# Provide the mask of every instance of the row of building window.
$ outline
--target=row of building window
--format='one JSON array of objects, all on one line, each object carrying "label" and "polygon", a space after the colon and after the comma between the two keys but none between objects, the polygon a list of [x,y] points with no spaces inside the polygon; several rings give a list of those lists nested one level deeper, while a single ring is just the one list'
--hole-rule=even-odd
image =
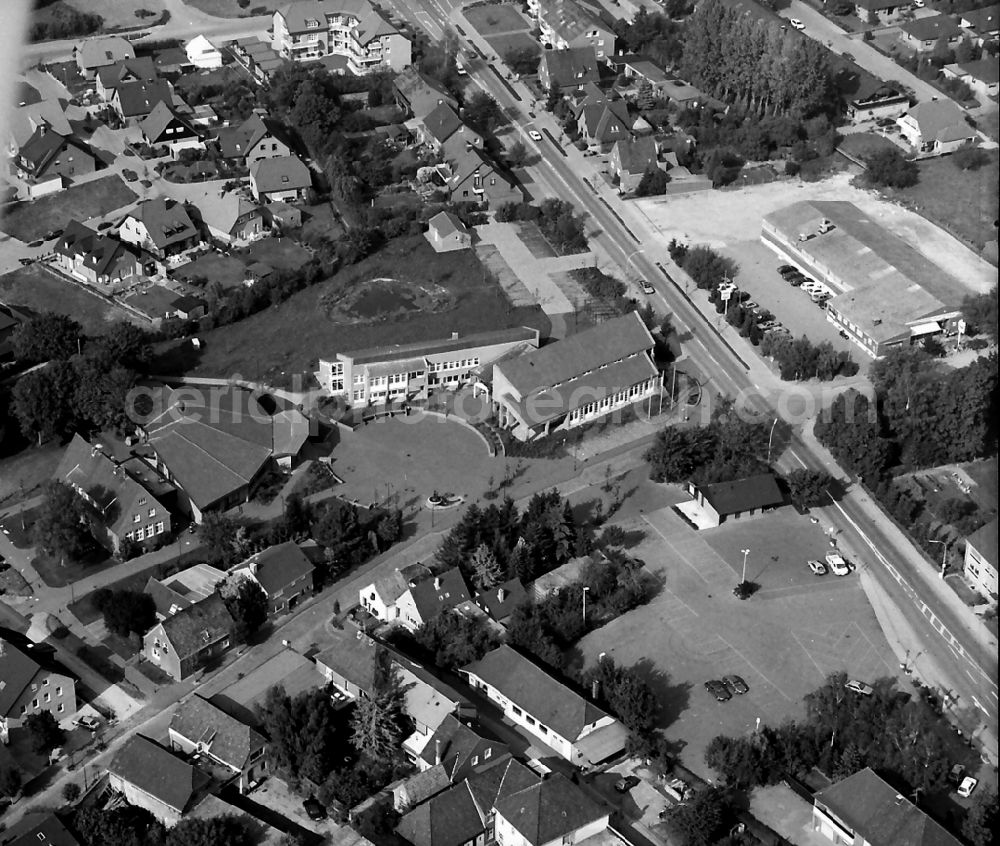
[{"label": "row of building window", "polygon": [[[45,703],[49,703],[52,701],[52,697],[50,693],[46,692],[40,701],[36,696],[31,702],[30,707],[37,710],[40,706],[40,702]],[[57,686],[55,694],[57,698],[62,696],[63,690],[61,686]],[[21,714],[27,713],[29,705],[21,705]],[[64,709],[61,703],[58,708],[60,712]]]},{"label": "row of building window", "polygon": [[142,541],[164,532],[164,523],[160,521],[154,525],[152,524],[146,527],[141,527],[136,530],[126,533],[125,537],[134,541]]},{"label": "row of building window", "polygon": [[[148,518],[152,518],[156,516],[156,512],[155,508],[149,508],[147,513]],[[138,523],[142,520],[142,515],[137,513],[133,515],[133,523]],[[140,505],[144,503],[145,499],[140,499]]]},{"label": "row of building window", "polygon": [[571,412],[568,416],[569,421],[576,421],[624,403],[648,390],[649,385],[648,381],[633,386],[626,390],[600,400],[581,407]]}]

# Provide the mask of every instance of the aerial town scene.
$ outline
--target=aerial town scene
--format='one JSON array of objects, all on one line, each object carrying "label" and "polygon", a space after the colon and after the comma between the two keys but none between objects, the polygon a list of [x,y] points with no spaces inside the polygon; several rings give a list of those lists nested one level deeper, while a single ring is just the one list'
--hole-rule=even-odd
[{"label": "aerial town scene", "polygon": [[0,0],[0,606],[0,846],[987,846],[998,842],[998,226],[1000,222],[1000,9],[995,0]]}]

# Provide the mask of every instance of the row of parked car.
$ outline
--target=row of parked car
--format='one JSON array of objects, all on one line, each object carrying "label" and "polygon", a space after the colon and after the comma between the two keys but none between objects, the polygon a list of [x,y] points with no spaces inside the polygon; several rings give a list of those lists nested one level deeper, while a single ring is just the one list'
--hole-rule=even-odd
[{"label": "row of parked car", "polygon": [[723,283],[718,290],[724,296],[736,297],[742,308],[752,314],[757,322],[757,327],[763,334],[790,334],[789,330],[769,312],[752,299],[749,292],[739,290],[734,283]]},{"label": "row of parked car", "polygon": [[732,698],[732,694],[742,695],[749,692],[749,687],[745,681],[738,675],[727,675],[720,680],[714,679],[706,681],[704,685],[707,691],[714,696],[717,701],[724,702]]},{"label": "row of parked car", "polygon": [[821,308],[825,308],[827,302],[833,295],[829,288],[807,276],[792,265],[783,265],[778,268],[778,273],[791,285],[800,289],[809,294],[812,300]]},{"label": "row of parked car", "polygon": [[825,557],[825,563],[817,560],[808,560],[808,567],[814,575],[822,576],[827,574],[828,569],[838,576],[845,576],[850,574],[851,570],[851,566],[843,557],[840,553],[834,552],[828,552]]}]

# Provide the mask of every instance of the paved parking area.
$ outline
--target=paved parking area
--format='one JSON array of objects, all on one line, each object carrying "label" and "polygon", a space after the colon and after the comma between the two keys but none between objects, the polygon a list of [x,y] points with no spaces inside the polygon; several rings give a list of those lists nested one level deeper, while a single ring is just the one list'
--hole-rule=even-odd
[{"label": "paved parking area", "polygon": [[[644,663],[661,704],[660,721],[667,737],[683,744],[682,762],[694,771],[709,776],[703,755],[708,742],[718,733],[739,734],[754,730],[757,718],[773,726],[788,717],[804,717],[803,696],[818,687],[829,673],[842,669],[859,678],[870,679],[894,674],[898,666],[856,577],[812,577],[804,566],[805,556],[824,552],[826,541],[819,527],[788,509],[744,523],[696,533],[668,506],[644,513],[647,535],[632,551],[664,585],[652,602],[627,614],[585,638],[580,645],[585,662],[594,662],[601,651],[623,664]],[[732,673],[740,674],[750,686],[750,693],[720,704],[703,689],[704,680]],[[762,583],[762,590],[745,603],[731,595],[742,565],[742,547],[753,550],[748,576]],[[677,488],[664,487],[663,502],[677,501]]]}]

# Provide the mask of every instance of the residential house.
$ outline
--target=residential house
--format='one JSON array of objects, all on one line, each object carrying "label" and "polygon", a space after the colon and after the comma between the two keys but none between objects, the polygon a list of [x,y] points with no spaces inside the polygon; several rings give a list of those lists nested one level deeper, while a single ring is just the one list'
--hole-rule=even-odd
[{"label": "residential house", "polygon": [[404,693],[403,710],[414,726],[414,732],[403,740],[402,747],[405,754],[414,762],[419,758],[437,730],[450,715],[462,719],[474,719],[477,713],[474,704],[463,694],[418,663],[400,653],[390,649],[389,654]]},{"label": "residential house", "polygon": [[74,489],[94,513],[98,524],[103,527],[113,552],[119,553],[125,540],[140,544],[163,538],[170,534],[172,526],[171,513],[160,498],[167,499],[173,488],[154,476],[148,466],[131,461],[120,461],[104,450],[101,444],[91,444],[75,433],[52,477]]},{"label": "residential house", "polygon": [[275,227],[280,231],[286,231],[299,228],[302,224],[302,212],[298,207],[282,202],[275,202],[264,206],[262,210],[264,224],[269,227]]},{"label": "residential house", "polygon": [[449,162],[456,159],[472,149],[483,149],[483,137],[464,124],[458,114],[447,104],[442,103],[436,107],[418,123],[417,134],[419,141]]},{"label": "residential house", "polygon": [[55,244],[52,263],[57,269],[79,280],[96,287],[106,294],[118,293],[142,280],[145,269],[139,256],[119,240],[95,231],[76,220],[71,220]]},{"label": "residential house", "polygon": [[197,794],[206,787],[208,780],[198,769],[158,743],[140,734],[136,734],[129,738],[117,752],[108,767],[109,788],[123,796],[129,804],[146,810],[166,825],[174,825],[194,803]]},{"label": "residential house", "polygon": [[143,636],[143,656],[174,679],[180,681],[190,677],[208,663],[226,653],[234,644],[234,622],[221,597],[215,593],[160,621]]},{"label": "residential house", "polygon": [[223,64],[222,52],[206,36],[199,34],[185,45],[185,50],[188,62],[198,69],[212,69],[221,68]]},{"label": "residential house", "polygon": [[402,814],[419,805],[451,786],[451,782],[448,777],[443,765],[438,764],[425,770],[419,771],[395,783],[391,787],[393,798],[393,808],[397,813]]},{"label": "residential house", "polygon": [[265,738],[253,728],[222,710],[205,697],[195,694],[175,710],[168,728],[170,748],[186,755],[204,756],[232,774],[232,783],[241,794],[246,794],[269,773]]},{"label": "residential house", "polygon": [[64,136],[51,131],[44,122],[18,150],[13,165],[13,174],[24,188],[27,198],[34,199],[60,190],[80,177],[93,173],[97,166],[96,158],[87,146],[71,135]]},{"label": "residential house", "polygon": [[248,166],[265,159],[286,157],[292,155],[292,145],[282,126],[273,120],[254,114],[238,126],[220,129],[216,135],[215,142],[223,158],[240,162]]},{"label": "residential house", "polygon": [[913,0],[854,0],[856,16],[863,22],[868,22],[873,16],[879,24],[886,25],[899,20],[903,14],[915,10]]},{"label": "residential house", "polygon": [[80,842],[66,827],[54,812],[34,812],[26,815],[0,833],[0,846],[81,846]]},{"label": "residential house", "polygon": [[984,58],[977,61],[973,61],[962,64],[946,64],[942,69],[943,74],[947,77],[961,81],[969,87],[975,97],[982,102],[990,98],[996,98],[1000,90],[1000,62],[995,58]]},{"label": "residential house", "polygon": [[627,105],[624,100],[602,97],[598,102],[587,101],[578,106],[575,115],[578,130],[590,148],[606,152],[617,142],[631,138],[632,119],[629,114]]},{"label": "residential house", "polygon": [[643,177],[647,172],[663,168],[658,160],[657,142],[649,136],[618,140],[613,146],[609,161],[609,169],[617,182],[620,193],[632,193],[637,189]]},{"label": "residential house", "polygon": [[685,87],[686,83],[681,80],[670,78],[664,69],[646,56],[641,54],[628,54],[616,56],[609,56],[606,62],[609,68],[622,75],[634,85],[645,82],[650,85],[655,96],[669,97],[673,86]]},{"label": "residential house", "polygon": [[184,294],[175,298],[170,301],[170,307],[172,311],[170,316],[182,320],[194,320],[203,317],[207,312],[207,301],[202,297],[188,294]]},{"label": "residential house", "polygon": [[510,756],[496,761],[482,771],[474,773],[454,786],[435,795],[403,815],[396,829],[396,833],[414,846],[482,846],[487,842],[493,842],[494,807],[501,800],[539,782],[539,778],[523,764]]},{"label": "residential house", "polygon": [[960,841],[913,803],[908,797],[884,780],[869,767],[818,791],[813,798],[812,827],[814,831],[838,846],[861,844],[865,846],[960,846]]},{"label": "residential house", "polygon": [[603,554],[598,549],[589,555],[571,558],[562,565],[539,576],[529,584],[529,594],[533,601],[539,602],[557,594],[575,582],[579,581],[585,568],[596,561],[605,561]]},{"label": "residential house", "polygon": [[142,81],[122,83],[116,88],[111,101],[111,106],[127,126],[137,125],[161,102],[173,105],[172,87],[166,80],[157,80],[153,82]]},{"label": "residential house", "polygon": [[511,753],[508,745],[469,723],[463,721],[453,714],[448,714],[433,733],[415,763],[419,770],[426,771],[436,767],[442,768],[450,783],[457,783],[477,772],[492,766],[495,762],[509,758]]},{"label": "residential house", "polygon": [[544,50],[539,62],[538,73],[539,84],[547,92],[554,86],[564,93],[570,93],[588,83],[598,83],[600,79],[599,63],[593,47],[588,44],[583,46],[561,50]]},{"label": "residential house", "polygon": [[653,360],[653,338],[637,314],[633,312],[604,322],[568,338],[495,364],[492,379],[492,400],[499,424],[519,440],[527,441],[555,430],[574,428],[657,394],[660,387],[660,374]]},{"label": "residential house", "polygon": [[981,46],[988,42],[996,40],[1000,34],[1000,6],[993,5],[976,9],[971,9],[960,13],[959,18],[961,26],[976,43]]},{"label": "residential house", "polygon": [[246,198],[240,193],[233,191],[207,191],[203,196],[193,199],[192,203],[197,211],[195,217],[202,226],[205,239],[214,239],[228,246],[243,246],[261,238],[268,234],[269,228],[265,223],[263,210],[259,205]]},{"label": "residential house", "polygon": [[431,570],[423,564],[415,563],[402,569],[398,568],[392,573],[360,589],[359,594],[360,606],[374,618],[383,622],[391,622],[399,617],[397,602],[409,588],[410,584],[420,578],[429,578]]},{"label": "residential house", "polygon": [[557,680],[546,671],[507,645],[503,645],[488,653],[481,659],[462,668],[460,674],[501,708],[506,717],[574,765],[581,767],[593,766],[624,752],[627,732],[622,724],[598,706]]},{"label": "residential house", "polygon": [[558,50],[588,46],[593,48],[596,58],[601,61],[615,52],[615,35],[611,27],[590,11],[573,0],[542,0],[537,3],[536,19],[542,44]]},{"label": "residential house", "polygon": [[436,252],[447,252],[471,248],[472,244],[472,232],[457,216],[450,212],[442,211],[428,221],[427,239]]},{"label": "residential house", "polygon": [[9,744],[11,730],[21,728],[27,717],[47,711],[60,723],[77,711],[75,680],[55,659],[51,647],[33,642],[24,635],[7,629],[0,629],[0,703],[0,743]]},{"label": "residential house", "polygon": [[204,563],[200,563],[167,577],[160,579],[150,576],[143,591],[153,599],[158,620],[165,619],[190,606],[215,594],[219,585],[226,579],[228,573]]},{"label": "residential house", "polygon": [[7,132],[3,140],[7,147],[7,153],[12,158],[16,158],[21,147],[27,143],[42,128],[63,137],[73,136],[73,130],[65,114],[65,103],[59,100],[47,99],[25,105],[8,111]]},{"label": "residential house", "polygon": [[304,200],[312,185],[312,180],[308,167],[294,155],[280,158],[261,159],[250,166],[250,187],[253,198],[263,203],[295,201]]},{"label": "residential house", "polygon": [[411,64],[411,44],[409,39],[384,17],[382,12],[366,0],[298,0],[274,12],[271,43],[274,50],[284,58],[296,61],[313,61],[332,56],[339,57],[343,64],[343,71],[356,75],[384,69],[399,72]]},{"label": "residential house", "polygon": [[504,582],[492,588],[477,591],[473,599],[475,604],[497,623],[504,624],[509,620],[513,612],[527,597],[527,591],[519,579],[515,577]]},{"label": "residential house", "polygon": [[284,65],[286,60],[274,50],[269,42],[262,41],[259,37],[255,36],[235,40],[230,43],[229,47],[234,57],[260,85],[267,85],[272,74]]},{"label": "residential house", "polygon": [[343,396],[349,405],[356,406],[425,398],[438,388],[454,388],[474,381],[481,370],[504,356],[523,349],[538,349],[539,331],[528,327],[515,328],[476,333],[461,338],[456,332],[450,338],[337,353],[333,359],[319,358],[318,378],[321,385],[331,396]]},{"label": "residential house", "polygon": [[92,79],[100,68],[111,65],[126,59],[131,59],[135,57],[134,49],[130,42],[119,36],[87,39],[79,43],[73,50],[73,57],[82,75],[88,79]]},{"label": "residential house", "polygon": [[998,565],[997,561],[998,541],[998,517],[994,519],[966,538],[963,574],[974,590],[989,598],[996,597],[998,593]]},{"label": "residential house", "polygon": [[704,485],[688,482],[685,487],[686,492],[693,497],[693,501],[681,503],[676,507],[699,529],[714,528],[729,520],[736,520],[759,516],[784,504],[785,499],[773,475],[768,472],[736,480]]},{"label": "residential house", "polygon": [[457,111],[459,104],[456,98],[438,81],[419,72],[414,66],[410,66],[397,76],[393,82],[395,100],[400,109],[416,118],[421,120],[438,106],[444,104]]},{"label": "residential house", "polygon": [[99,98],[106,103],[110,103],[118,86],[124,83],[135,82],[153,83],[159,80],[159,73],[151,57],[141,56],[123,60],[102,68],[97,72],[95,89]]},{"label": "residential house", "polygon": [[122,298],[123,303],[133,312],[147,319],[154,329],[159,329],[164,323],[177,317],[177,308],[175,304],[179,297],[174,289],[157,283],[137,288],[126,294]]},{"label": "residential house", "polygon": [[152,146],[167,146],[174,157],[180,150],[201,148],[203,144],[201,134],[189,120],[183,116],[168,102],[160,101],[140,124],[140,131],[145,142]]},{"label": "residential house", "polygon": [[156,52],[153,57],[153,61],[158,73],[168,79],[175,79],[183,73],[190,71],[191,67],[186,51],[180,47],[169,47]]},{"label": "residential house", "polygon": [[412,632],[439,615],[456,607],[463,602],[469,601],[470,597],[465,581],[458,566],[438,574],[412,582],[396,602],[397,618],[398,622]]},{"label": "residential house", "polygon": [[932,51],[937,43],[942,41],[953,48],[961,39],[963,33],[959,26],[951,16],[943,14],[938,14],[928,17],[919,18],[902,23],[899,27],[903,44],[920,53]]},{"label": "residential house", "polygon": [[566,846],[583,842],[609,828],[610,812],[606,805],[598,802],[559,772],[551,777],[531,785],[516,793],[498,797],[494,805],[495,815],[493,833],[496,842],[505,846]]},{"label": "residential house", "polygon": [[345,623],[344,628],[334,628],[326,633],[333,637],[333,644],[315,656],[315,666],[327,681],[354,700],[371,696],[375,683],[377,650],[385,648],[351,623]]},{"label": "residential house", "polygon": [[880,86],[876,91],[849,102],[847,112],[847,116],[855,123],[886,118],[896,118],[908,110],[910,103],[909,97],[888,86]]},{"label": "residential house", "polygon": [[306,596],[312,592],[315,567],[295,541],[288,541],[268,548],[250,557],[233,572],[233,576],[250,578],[260,586],[267,596],[269,613],[276,615],[286,613],[294,608]]},{"label": "residential house", "polygon": [[484,151],[473,147],[460,156],[454,164],[452,176],[448,183],[450,197],[453,202],[468,202],[479,203],[493,209],[508,203],[518,203],[523,201],[523,194],[510,177],[494,164]]},{"label": "residential house", "polygon": [[158,198],[142,200],[116,227],[119,238],[123,241],[141,248],[161,260],[172,258],[198,245],[201,241],[201,237],[184,204],[171,199]]}]

